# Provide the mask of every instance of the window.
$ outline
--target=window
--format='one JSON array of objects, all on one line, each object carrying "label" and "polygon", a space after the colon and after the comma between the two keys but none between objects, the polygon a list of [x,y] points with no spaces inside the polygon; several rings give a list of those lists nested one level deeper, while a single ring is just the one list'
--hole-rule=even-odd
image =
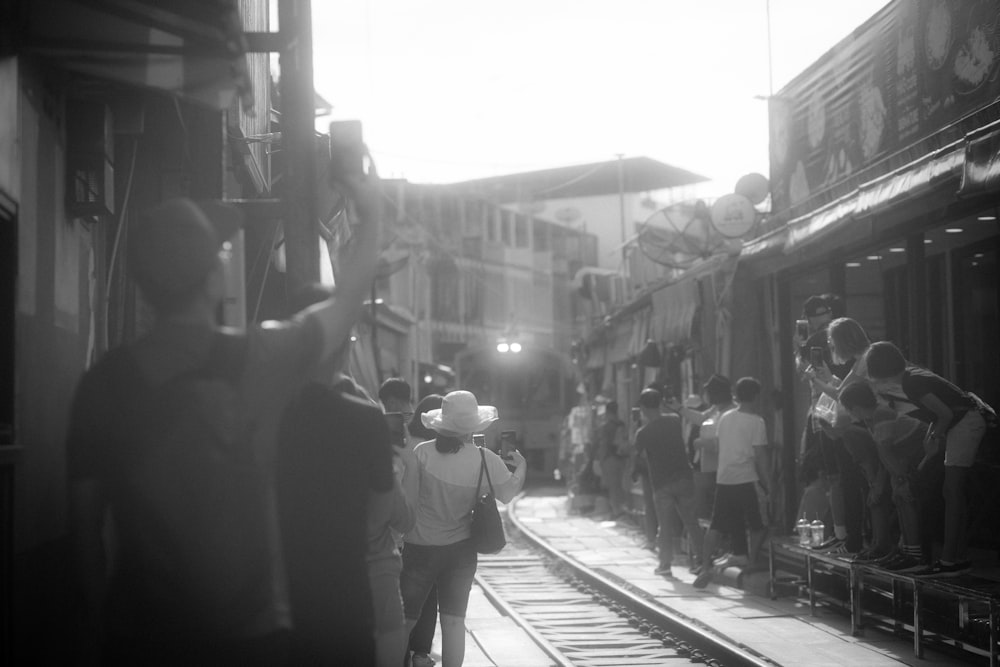
[{"label": "window", "polygon": [[516,216],[515,221],[515,247],[520,248],[525,248],[529,247],[528,238],[528,220],[523,216]]},{"label": "window", "polygon": [[511,244],[511,220],[512,214],[507,211],[501,211],[501,241],[504,245],[509,247]]}]

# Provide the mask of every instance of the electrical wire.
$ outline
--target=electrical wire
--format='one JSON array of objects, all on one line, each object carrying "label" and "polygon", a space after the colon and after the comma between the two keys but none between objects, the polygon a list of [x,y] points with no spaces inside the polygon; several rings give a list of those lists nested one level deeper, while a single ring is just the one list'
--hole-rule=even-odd
[{"label": "electrical wire", "polygon": [[113,243],[106,282],[106,288],[103,302],[104,318],[104,335],[106,345],[110,338],[110,328],[109,319],[111,292],[115,267],[127,214],[135,170],[136,159],[138,150],[139,138],[133,140],[133,148],[124,195],[118,218],[118,222]]}]

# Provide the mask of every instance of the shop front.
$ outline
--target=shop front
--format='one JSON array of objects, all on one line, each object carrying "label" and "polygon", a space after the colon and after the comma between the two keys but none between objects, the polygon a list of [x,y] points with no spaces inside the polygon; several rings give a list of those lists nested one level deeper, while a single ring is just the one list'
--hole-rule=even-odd
[{"label": "shop front", "polygon": [[[773,220],[764,233],[746,245],[740,262],[755,292],[771,298],[773,336],[754,337],[756,356],[776,359],[773,389],[780,390],[783,432],[801,434],[809,399],[807,385],[795,376],[791,330],[806,298],[813,294],[835,293],[844,298],[847,315],[859,321],[872,339],[896,342],[910,362],[929,368],[994,405],[1000,404],[1000,356],[994,348],[1000,337],[996,258],[1000,243],[997,204],[1000,199],[1000,43],[993,27],[1000,19],[1000,7],[991,2],[899,2],[889,4],[777,94],[771,104],[771,177]],[[794,479],[797,452],[793,446],[782,454],[785,479]],[[788,488],[787,523],[793,520],[798,490]],[[986,460],[996,444],[986,441],[981,449]]]}]

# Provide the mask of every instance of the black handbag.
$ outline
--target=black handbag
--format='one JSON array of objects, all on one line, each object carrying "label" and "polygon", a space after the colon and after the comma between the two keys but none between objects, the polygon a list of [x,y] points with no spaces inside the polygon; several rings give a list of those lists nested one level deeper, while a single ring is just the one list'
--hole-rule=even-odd
[{"label": "black handbag", "polygon": [[[480,446],[481,461],[480,474],[477,482],[476,501],[472,514],[472,539],[477,552],[481,554],[495,554],[502,550],[506,543],[506,539],[502,522],[497,506],[491,480],[485,462],[485,454]],[[481,484],[484,472],[490,489],[489,494],[481,494]]]}]

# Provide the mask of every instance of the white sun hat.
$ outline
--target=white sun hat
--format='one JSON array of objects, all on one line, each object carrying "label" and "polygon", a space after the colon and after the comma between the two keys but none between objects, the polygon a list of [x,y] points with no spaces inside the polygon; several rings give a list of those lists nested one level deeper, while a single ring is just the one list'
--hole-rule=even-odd
[{"label": "white sun hat", "polygon": [[444,397],[441,408],[429,410],[421,415],[421,422],[428,428],[443,434],[459,436],[479,432],[483,430],[498,419],[498,410],[492,406],[480,406],[474,394],[463,390],[457,390],[449,393]]}]

